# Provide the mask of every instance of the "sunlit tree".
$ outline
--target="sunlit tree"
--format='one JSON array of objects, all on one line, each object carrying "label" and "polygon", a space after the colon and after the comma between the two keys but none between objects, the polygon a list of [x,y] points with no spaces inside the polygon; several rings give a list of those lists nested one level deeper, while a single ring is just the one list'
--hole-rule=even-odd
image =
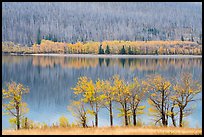
[{"label": "sunlit tree", "polygon": [[18,84],[12,81],[13,82],[8,83],[7,85],[7,89],[2,89],[2,99],[3,97],[2,105],[4,109],[3,112],[3,114],[10,115],[16,118],[16,124],[18,131],[20,128],[20,120],[24,114],[25,114],[30,110],[27,108],[27,104],[22,100],[23,94],[27,94],[29,92],[29,88],[26,87],[22,84]]},{"label": "sunlit tree", "polygon": [[201,99],[202,98],[198,98],[198,94],[201,93],[202,89],[202,86],[198,81],[194,80],[193,79],[191,74],[189,73],[182,73],[181,78],[178,83],[175,84],[173,88],[174,88],[175,92],[173,98],[177,104],[179,108],[179,126],[182,127],[183,121],[183,117],[187,116],[191,114],[193,109],[192,106],[190,106],[191,103]]},{"label": "sunlit tree", "polygon": [[109,110],[110,121],[110,125],[113,126],[113,105],[114,97],[116,93],[114,89],[113,90],[113,86],[112,84],[110,79],[110,81],[108,80],[104,81],[103,80],[102,89],[102,90],[105,96],[105,100],[104,105],[106,109],[107,107],[108,112]]},{"label": "sunlit tree", "polygon": [[91,108],[91,110],[88,110],[89,113],[95,116],[95,125],[97,128],[98,124],[98,113],[100,109],[103,105],[102,101],[103,102],[105,98],[105,95],[102,94],[101,85],[101,81],[99,80],[95,81],[97,82],[95,83],[90,79],[86,77],[80,77],[75,88],[71,88],[73,89],[75,94],[82,94],[82,99],[84,102],[85,103],[89,104]]},{"label": "sunlit tree", "polygon": [[124,112],[125,125],[128,126],[128,111],[130,110],[128,104],[128,103],[130,100],[130,93],[127,83],[124,83],[126,82],[122,79],[120,79],[119,75],[114,75],[113,78],[113,88],[114,92],[118,93],[116,94],[115,95],[115,101],[119,103],[121,105],[122,109],[123,110],[121,110],[123,114]]},{"label": "sunlit tree", "polygon": [[83,128],[88,127],[87,122],[88,122],[87,115],[87,108],[85,107],[85,103],[81,100],[77,101],[72,101],[71,105],[68,106],[68,110],[71,111],[72,115],[76,118],[78,124],[79,122],[80,126],[81,124]]},{"label": "sunlit tree", "polygon": [[142,84],[143,83],[139,81],[138,78],[135,77],[133,80],[133,82],[128,85],[130,92],[130,108],[132,113],[133,119],[133,125],[136,126],[136,118],[137,114],[141,114],[144,112],[142,111],[145,107],[146,106],[141,106],[138,104],[142,103],[140,102],[144,100],[147,92],[147,88]]},{"label": "sunlit tree", "polygon": [[159,75],[153,75],[149,77],[148,77],[146,82],[145,83],[145,84],[148,88],[149,93],[150,91],[150,95],[148,101],[148,103],[153,107],[148,110],[152,111],[150,113],[155,116],[156,120],[155,124],[161,120],[163,126],[167,126],[168,124],[168,114],[169,104],[170,90],[169,90],[171,85],[170,81],[167,80],[163,77]]},{"label": "sunlit tree", "polygon": [[59,126],[62,127],[68,127],[69,125],[68,117],[67,119],[65,116],[61,116],[59,119]]}]

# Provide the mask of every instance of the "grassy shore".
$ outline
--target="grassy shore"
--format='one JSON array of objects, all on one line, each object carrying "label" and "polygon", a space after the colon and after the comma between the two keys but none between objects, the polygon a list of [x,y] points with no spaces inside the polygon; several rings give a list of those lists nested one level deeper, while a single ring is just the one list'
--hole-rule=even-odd
[{"label": "grassy shore", "polygon": [[202,135],[202,129],[187,128],[163,127],[111,127],[113,128],[109,127],[89,128],[79,128],[71,127],[69,128],[57,128],[37,129],[33,129],[27,130],[23,129],[18,131],[14,130],[3,130],[2,133],[4,135]]}]

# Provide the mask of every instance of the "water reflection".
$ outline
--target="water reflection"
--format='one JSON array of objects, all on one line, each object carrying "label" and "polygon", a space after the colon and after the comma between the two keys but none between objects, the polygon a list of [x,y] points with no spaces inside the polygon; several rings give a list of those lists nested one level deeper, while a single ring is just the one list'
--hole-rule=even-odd
[{"label": "water reflection", "polygon": [[[135,59],[131,58],[127,59],[125,58],[121,59],[115,58],[88,58],[70,57],[32,56],[11,56],[7,55],[2,57],[2,83],[4,88],[5,83],[11,81],[11,80],[22,83],[30,88],[30,93],[23,98],[28,104],[30,111],[28,115],[31,119],[38,121],[43,121],[49,123],[54,121],[62,115],[68,115],[71,117],[71,115],[67,110],[67,106],[74,97],[73,92],[70,88],[74,86],[77,82],[78,77],[83,76],[87,76],[94,80],[97,80],[97,78],[104,79],[111,77],[115,74],[119,74],[123,78],[126,80],[131,80],[135,76],[140,77],[138,78],[143,79],[146,75],[158,73],[170,78],[174,78],[179,76],[181,72],[185,71],[189,72],[193,74],[193,78],[199,80],[201,83],[202,69],[202,58],[180,59],[171,58],[159,59]],[[201,128],[202,122],[202,106],[199,101],[198,107],[193,115],[188,119],[192,119],[194,121],[191,126],[195,127],[196,125],[195,121],[198,121],[198,124]],[[109,120],[107,114],[108,114],[105,110],[100,112],[99,126],[104,124],[109,126],[108,122],[104,123],[101,119],[105,121]],[[9,126],[7,118],[3,116],[3,129]],[[120,120],[115,119],[114,123],[118,124]],[[72,118],[69,118],[70,122],[72,122]]]},{"label": "water reflection", "polygon": [[193,58],[187,59],[181,58],[175,59],[177,58],[164,58],[166,59],[158,58],[152,58],[154,59],[148,58],[150,59],[140,58],[135,59],[133,58],[90,58],[70,57],[63,57],[43,56],[39,57],[35,56],[34,57],[30,56],[17,56],[13,57],[9,56],[4,56],[2,59],[2,63],[5,64],[19,64],[19,63],[32,60],[32,62],[33,66],[48,67],[55,67],[55,65],[59,65],[63,68],[67,67],[68,68],[77,68],[77,69],[89,67],[93,67],[105,65],[108,67],[109,65],[113,67],[116,63],[120,67],[128,67],[132,70],[137,69],[142,71],[145,70],[155,70],[162,65],[163,69],[167,69],[169,64],[174,66],[177,68],[183,68],[192,67],[196,65],[202,65],[202,58]]}]

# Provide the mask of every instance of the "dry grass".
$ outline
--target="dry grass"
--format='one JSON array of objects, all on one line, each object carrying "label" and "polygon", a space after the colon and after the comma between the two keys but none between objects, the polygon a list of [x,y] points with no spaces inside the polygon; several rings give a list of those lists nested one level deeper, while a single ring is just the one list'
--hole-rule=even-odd
[{"label": "dry grass", "polygon": [[185,128],[181,128],[167,127],[168,128],[162,127],[111,127],[113,128],[109,127],[89,128],[77,128],[74,127],[70,128],[55,128],[39,129],[35,129],[25,130],[25,129],[17,131],[13,130],[3,130],[2,133],[4,135],[202,135],[202,129]]}]

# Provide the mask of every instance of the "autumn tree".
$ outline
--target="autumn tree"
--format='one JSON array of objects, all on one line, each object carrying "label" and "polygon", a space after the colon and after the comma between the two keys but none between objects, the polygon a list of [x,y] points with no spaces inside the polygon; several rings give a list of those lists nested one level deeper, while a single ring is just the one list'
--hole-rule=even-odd
[{"label": "autumn tree", "polygon": [[147,86],[149,93],[150,91],[150,96],[148,102],[153,108],[150,108],[150,110],[152,110],[153,115],[157,118],[155,124],[161,120],[163,126],[167,126],[168,124],[168,110],[170,105],[169,104],[170,90],[169,90],[171,85],[170,81],[167,80],[163,77],[159,75],[152,75],[150,78],[149,76],[147,80],[144,84]]},{"label": "autumn tree", "polygon": [[77,120],[80,125],[82,125],[83,128],[88,127],[87,122],[88,121],[87,118],[87,110],[85,106],[85,103],[81,100],[77,101],[72,101],[71,105],[69,107],[68,105],[68,110],[72,112],[72,114]]},{"label": "autumn tree", "polygon": [[[168,113],[171,118],[173,126],[176,127],[177,127],[176,121],[176,117],[178,113],[178,111],[175,111],[176,106],[177,108],[177,103],[176,102],[172,97],[171,95],[170,99],[171,97],[170,101],[171,99],[171,104],[170,109]],[[173,91],[172,90],[172,92],[173,92]]]},{"label": "autumn tree", "polygon": [[102,88],[102,90],[105,96],[105,100],[104,104],[105,108],[109,111],[110,121],[110,125],[113,126],[113,105],[114,97],[116,93],[113,89],[113,87],[111,81],[112,80],[106,80],[101,82],[104,84],[101,84]]},{"label": "autumn tree", "polygon": [[59,119],[59,126],[62,127],[68,127],[69,125],[68,117],[67,119],[65,116],[61,116]]},{"label": "autumn tree", "polygon": [[90,79],[86,77],[80,77],[75,88],[71,88],[74,90],[74,94],[82,94],[82,99],[84,102],[89,104],[91,108],[91,110],[88,110],[89,113],[95,116],[95,125],[97,128],[98,124],[98,113],[100,109],[103,105],[102,105],[105,98],[105,95],[102,94],[101,85],[101,81],[99,80],[95,81],[97,82],[95,83]]},{"label": "autumn tree", "polygon": [[200,100],[197,96],[202,90],[202,86],[198,81],[194,80],[193,79],[191,74],[189,73],[183,73],[182,72],[180,81],[173,86],[174,90],[175,90],[175,94],[174,94],[173,98],[177,104],[178,105],[180,114],[179,115],[179,126],[182,127],[183,121],[183,117],[191,114],[193,109],[192,107],[188,107],[191,103],[196,101],[199,100]]},{"label": "autumn tree", "polygon": [[3,97],[2,105],[4,109],[4,110],[3,114],[10,115],[16,118],[16,122],[17,130],[21,129],[20,128],[20,120],[24,114],[25,114],[30,110],[27,108],[27,104],[22,100],[23,94],[27,94],[29,91],[29,89],[22,84],[18,84],[12,81],[13,82],[8,83],[7,85],[7,89],[2,89],[2,99]]},{"label": "autumn tree", "polygon": [[133,82],[128,85],[130,93],[129,96],[130,94],[130,108],[132,113],[133,119],[133,125],[136,126],[136,118],[137,114],[141,114],[143,113],[142,110],[146,107],[144,106],[139,106],[139,105],[141,102],[145,97],[147,92],[147,88],[142,84],[143,83],[139,81],[138,78],[135,77],[133,80]]},{"label": "autumn tree", "polygon": [[122,112],[124,113],[125,125],[128,126],[128,114],[129,108],[128,104],[130,97],[129,99],[130,95],[130,92],[128,88],[128,86],[125,82],[124,80],[120,79],[119,75],[114,75],[113,78],[113,91],[117,93],[115,96],[115,101],[119,103],[120,104],[122,108]]}]

